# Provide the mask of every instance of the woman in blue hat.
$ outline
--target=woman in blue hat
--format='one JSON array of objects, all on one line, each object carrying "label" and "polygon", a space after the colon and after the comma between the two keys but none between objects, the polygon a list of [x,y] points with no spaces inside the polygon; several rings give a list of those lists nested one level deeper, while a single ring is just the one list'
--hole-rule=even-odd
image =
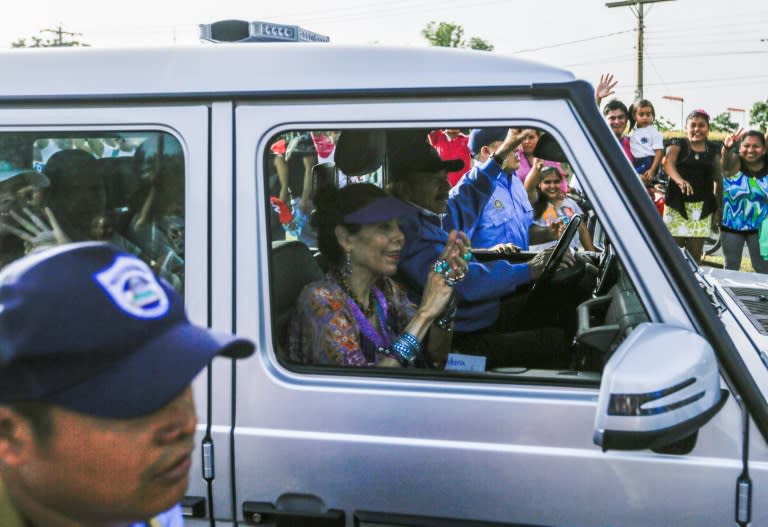
[{"label": "woman in blue hat", "polygon": [[[366,367],[388,367],[427,366],[443,363],[449,350],[453,310],[453,285],[464,277],[469,244],[463,234],[453,231],[440,259],[433,265],[419,306],[415,306],[408,298],[403,288],[390,278],[396,273],[405,240],[398,223],[399,217],[412,213],[413,208],[372,184],[360,183],[337,189],[329,185],[318,191],[312,221],[317,229],[319,249],[331,264],[331,269],[324,278],[305,287],[298,300],[298,311],[291,324],[289,340],[289,354],[292,360],[300,363]],[[422,346],[429,333],[429,345]]]}]

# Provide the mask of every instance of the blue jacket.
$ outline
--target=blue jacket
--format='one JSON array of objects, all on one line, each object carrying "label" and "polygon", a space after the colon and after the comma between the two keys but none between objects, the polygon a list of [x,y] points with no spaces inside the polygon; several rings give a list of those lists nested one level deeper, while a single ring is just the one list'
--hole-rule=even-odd
[{"label": "blue jacket", "polygon": [[450,191],[447,213],[443,221],[443,226],[448,233],[453,229],[464,231],[474,247],[489,248],[500,243],[512,243],[526,251],[529,247],[529,229],[533,222],[533,211],[523,184],[514,174],[507,175],[496,162],[490,159],[481,165],[473,167]]},{"label": "blue jacket", "polygon": [[[515,264],[502,260],[483,263],[473,260],[468,263],[468,271],[464,280],[458,283],[455,289],[458,302],[455,331],[468,332],[485,328],[493,324],[498,317],[501,297],[515,291],[518,285],[531,281],[530,269],[526,263]],[[414,206],[417,212],[402,219],[401,227],[405,237],[405,243],[398,268],[398,281],[405,286],[412,300],[418,304],[429,273],[434,263],[441,255],[449,234],[442,228],[439,217]]]}]

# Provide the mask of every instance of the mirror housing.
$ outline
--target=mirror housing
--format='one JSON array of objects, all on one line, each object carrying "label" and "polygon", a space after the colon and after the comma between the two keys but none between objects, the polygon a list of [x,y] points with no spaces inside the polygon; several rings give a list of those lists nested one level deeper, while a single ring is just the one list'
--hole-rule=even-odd
[{"label": "mirror housing", "polygon": [[711,419],[722,407],[730,392],[720,388],[720,379],[717,362],[712,347],[698,334],[674,326],[646,322],[638,325],[610,358],[604,370],[598,401],[593,441],[604,450],[629,450],[658,449],[680,440],[694,433]]}]

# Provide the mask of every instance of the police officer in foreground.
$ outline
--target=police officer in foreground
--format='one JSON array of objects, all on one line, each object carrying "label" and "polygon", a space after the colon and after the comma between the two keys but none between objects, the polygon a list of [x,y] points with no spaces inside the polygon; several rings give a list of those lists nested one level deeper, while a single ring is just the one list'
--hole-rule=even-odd
[{"label": "police officer in foreground", "polygon": [[175,527],[183,525],[179,502],[187,488],[196,421],[190,382],[215,355],[242,358],[252,354],[253,343],[195,326],[186,317],[182,298],[137,258],[105,243],[85,242],[43,250],[14,262],[0,272],[0,527]]}]

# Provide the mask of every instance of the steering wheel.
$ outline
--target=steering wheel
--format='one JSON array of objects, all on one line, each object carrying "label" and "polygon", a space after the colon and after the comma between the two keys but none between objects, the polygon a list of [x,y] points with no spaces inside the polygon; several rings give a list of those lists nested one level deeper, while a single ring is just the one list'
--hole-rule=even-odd
[{"label": "steering wheel", "polygon": [[549,282],[553,276],[564,256],[569,249],[572,241],[578,230],[582,220],[582,215],[576,214],[570,218],[569,222],[546,263],[545,264],[541,274],[538,279],[533,285],[533,289]]}]

